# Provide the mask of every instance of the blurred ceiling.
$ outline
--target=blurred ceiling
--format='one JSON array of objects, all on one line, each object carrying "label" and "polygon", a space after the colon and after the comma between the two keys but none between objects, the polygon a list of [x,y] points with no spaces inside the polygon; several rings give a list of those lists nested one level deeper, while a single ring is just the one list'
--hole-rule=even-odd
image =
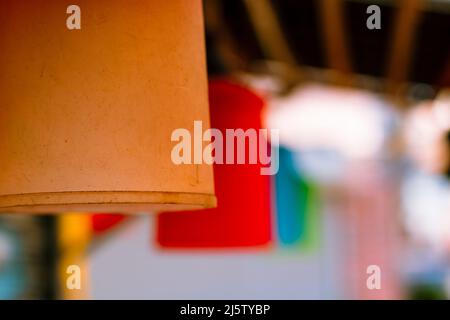
[{"label": "blurred ceiling", "polygon": [[[219,62],[223,70],[251,70],[257,61],[266,60],[278,61],[299,69],[311,67],[334,70],[339,73],[350,75],[360,74],[380,78],[386,85],[386,89],[408,83],[424,83],[435,87],[450,86],[450,1],[438,0],[431,1],[417,0],[366,1],[362,0],[204,0],[206,16],[208,44],[215,62]],[[369,30],[366,26],[366,21],[370,14],[365,12],[370,4],[378,4],[381,9],[381,30]]]}]

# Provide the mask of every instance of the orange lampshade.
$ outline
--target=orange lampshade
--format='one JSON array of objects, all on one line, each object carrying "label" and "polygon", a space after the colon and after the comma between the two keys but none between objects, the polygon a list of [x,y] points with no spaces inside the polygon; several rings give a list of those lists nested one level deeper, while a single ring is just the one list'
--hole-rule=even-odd
[{"label": "orange lampshade", "polygon": [[215,206],[212,166],[206,164],[176,165],[171,160],[172,143],[170,134],[177,128],[192,129],[194,120],[202,120],[205,131],[209,125],[203,23],[201,0],[107,0],[77,0],[81,15],[81,29],[70,30],[66,24],[68,2],[53,0],[1,0],[0,5],[0,212],[60,212],[69,211],[134,212],[138,211],[195,209]]}]

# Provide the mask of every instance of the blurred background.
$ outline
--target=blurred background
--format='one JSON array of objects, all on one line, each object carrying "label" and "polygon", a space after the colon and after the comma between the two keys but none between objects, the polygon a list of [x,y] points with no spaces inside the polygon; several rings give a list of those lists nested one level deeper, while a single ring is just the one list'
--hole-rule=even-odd
[{"label": "blurred background", "polygon": [[[215,182],[219,208],[199,212],[151,213],[129,216],[95,213],[69,213],[65,215],[0,215],[0,299],[449,299],[450,292],[450,0],[204,0],[205,30],[210,85],[211,123],[216,128],[266,128],[279,130],[280,141],[268,141],[279,154],[279,172],[274,176],[260,176],[260,165],[215,165]],[[81,290],[71,290],[66,287],[68,265],[81,266]],[[366,22],[376,11],[367,11],[371,4],[380,8],[380,28],[369,29]],[[379,285],[375,288],[369,284],[374,266],[379,273]]]}]

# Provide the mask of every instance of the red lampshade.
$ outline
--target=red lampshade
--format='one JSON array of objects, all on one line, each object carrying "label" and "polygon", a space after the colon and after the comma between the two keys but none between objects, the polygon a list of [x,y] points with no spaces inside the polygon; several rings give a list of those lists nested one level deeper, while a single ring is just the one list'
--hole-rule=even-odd
[{"label": "red lampshade", "polygon": [[[162,247],[181,248],[200,248],[254,246],[263,245],[269,243],[271,230],[270,215],[270,176],[260,174],[261,164],[214,164],[214,170],[216,193],[218,200],[218,208],[199,211],[163,213],[158,216],[158,223],[157,240]],[[261,112],[264,102],[261,98],[245,87],[226,81],[218,81],[210,82],[209,92],[211,120],[212,127],[219,129],[224,133],[226,129],[235,129],[240,128],[246,130],[250,128],[261,129]]]}]

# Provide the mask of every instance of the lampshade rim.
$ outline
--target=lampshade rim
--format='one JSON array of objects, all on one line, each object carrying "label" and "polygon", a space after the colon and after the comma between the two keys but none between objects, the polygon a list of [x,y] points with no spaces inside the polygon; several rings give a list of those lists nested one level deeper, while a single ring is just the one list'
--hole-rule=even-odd
[{"label": "lampshade rim", "polygon": [[67,212],[76,210],[77,207],[88,208],[88,207],[97,208],[99,212],[117,212],[132,213],[127,208],[139,208],[138,212],[148,207],[148,209],[171,207],[170,210],[200,209],[212,208],[216,206],[217,202],[215,195],[206,193],[167,192],[155,191],[68,191],[64,192],[49,192],[3,195],[0,196],[0,212],[28,212],[32,213],[41,212]]}]

